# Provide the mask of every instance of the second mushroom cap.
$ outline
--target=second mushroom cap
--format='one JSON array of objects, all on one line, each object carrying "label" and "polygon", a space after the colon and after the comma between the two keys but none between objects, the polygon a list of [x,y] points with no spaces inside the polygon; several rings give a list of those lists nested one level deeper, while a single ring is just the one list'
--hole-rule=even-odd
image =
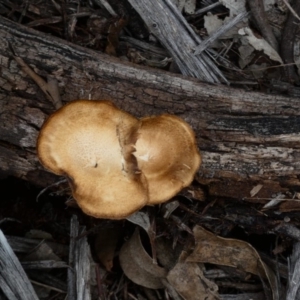
[{"label": "second mushroom cap", "polygon": [[164,114],[159,116],[141,118],[141,125],[138,132],[138,138],[135,146],[137,151],[133,153],[137,159],[139,168],[141,169],[147,180],[149,193],[149,200],[148,204],[157,204],[162,203],[168,200],[178,193],[181,189],[189,185],[192,181],[196,172],[199,167],[201,160],[196,144],[195,135],[191,128],[187,123],[177,116]]}]

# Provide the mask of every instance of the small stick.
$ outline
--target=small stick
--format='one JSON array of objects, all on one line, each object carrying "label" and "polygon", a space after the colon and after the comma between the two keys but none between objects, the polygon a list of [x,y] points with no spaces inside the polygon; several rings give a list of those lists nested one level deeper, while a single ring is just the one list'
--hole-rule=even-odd
[{"label": "small stick", "polygon": [[293,84],[299,81],[299,77],[296,71],[296,67],[292,64],[295,63],[294,58],[294,46],[296,38],[296,34],[299,26],[298,15],[300,11],[300,3],[296,1],[294,8],[290,8],[290,11],[283,29],[282,34],[280,49],[280,54],[282,59],[286,66],[283,69],[283,74],[286,80]]},{"label": "small stick", "polygon": [[283,0],[283,1],[292,14],[300,21],[300,17],[299,16],[296,12],[291,6],[288,2],[287,0]]},{"label": "small stick", "polygon": [[227,32],[227,31],[233,27],[238,23],[244,19],[249,14],[246,12],[242,12],[244,13],[241,13],[229,21],[221,27],[214,32],[210,37],[203,41],[202,41],[200,45],[195,48],[195,50],[194,54],[197,55],[201,54],[204,50],[222,35]]},{"label": "small stick", "polygon": [[266,14],[264,8],[263,0],[249,0],[247,1],[252,13],[252,15],[260,30],[262,35],[267,42],[277,51],[278,51],[278,43],[273,32],[269,23],[268,23]]},{"label": "small stick", "polygon": [[63,106],[62,105],[58,89],[58,84],[56,79],[49,76],[47,77],[48,83],[41,77],[32,70],[24,61],[21,57],[16,56],[14,51],[11,45],[10,46],[11,50],[13,54],[14,59],[22,69],[40,88],[44,93],[49,101],[53,104],[56,109],[58,109]]},{"label": "small stick", "polygon": [[[53,104],[56,109],[60,108],[62,105],[61,98],[60,100],[58,89],[58,85],[56,79],[52,78],[51,79],[48,83],[41,77],[37,74],[26,64],[22,58],[16,56],[12,56],[19,65],[20,65],[22,69],[27,75],[31,77],[44,93],[49,101]],[[48,81],[49,79],[51,77],[48,77]]]}]

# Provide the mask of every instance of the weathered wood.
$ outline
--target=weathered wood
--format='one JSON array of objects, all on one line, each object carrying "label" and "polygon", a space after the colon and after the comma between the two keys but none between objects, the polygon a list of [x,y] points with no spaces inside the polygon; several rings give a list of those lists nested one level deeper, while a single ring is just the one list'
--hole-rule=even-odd
[{"label": "weathered wood", "polygon": [[91,254],[90,247],[87,241],[87,236],[78,237],[85,232],[85,227],[80,228],[77,216],[73,215],[71,220],[70,229],[70,246],[69,259],[68,282],[68,299],[85,300],[91,300],[91,276],[92,272],[91,268],[92,258]]},{"label": "weathered wood", "polygon": [[0,281],[1,289],[9,300],[14,299],[35,300],[39,300],[31,284],[18,259],[14,253],[7,240],[0,229]]},{"label": "weathered wood", "polygon": [[195,129],[203,158],[203,162],[197,177],[200,183],[207,185],[209,192],[213,195],[229,196],[235,198],[250,197],[250,191],[258,182],[264,185],[257,197],[269,197],[276,192],[299,191],[300,187],[299,177],[300,171],[300,104],[299,99],[281,96],[250,92],[221,85],[209,85],[196,80],[154,69],[146,68],[122,62],[118,59],[83,48],[24,27],[0,17],[0,64],[1,70],[0,85],[0,172],[2,176],[12,175],[43,185],[52,183],[58,178],[43,170],[36,157],[35,145],[40,126],[54,108],[37,86],[19,67],[11,57],[10,44],[16,53],[40,75],[45,77],[49,74],[58,80],[63,103],[80,98],[109,99],[123,109],[139,117],[152,114],[169,113],[175,114],[186,120]]},{"label": "weathered wood", "polygon": [[194,56],[194,49],[202,42],[200,37],[196,35],[194,31],[175,5],[171,0],[129,0],[129,2],[140,15],[149,29],[149,31],[153,33],[170,53],[181,71],[182,74],[200,79],[206,82],[214,83],[227,82],[226,78],[207,54],[203,53]]},{"label": "weathered wood", "polygon": [[289,260],[289,277],[287,294],[286,299],[289,300],[294,300],[299,299],[300,295],[300,247],[300,243],[298,242],[296,243],[295,243],[293,248],[293,252]]}]

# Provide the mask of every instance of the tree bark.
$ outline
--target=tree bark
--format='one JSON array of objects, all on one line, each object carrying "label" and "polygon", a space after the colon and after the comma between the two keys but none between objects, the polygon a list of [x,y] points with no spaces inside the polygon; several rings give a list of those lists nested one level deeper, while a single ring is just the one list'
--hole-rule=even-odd
[{"label": "tree bark", "polygon": [[295,192],[300,190],[299,176],[300,172],[300,135],[300,104],[299,99],[235,89],[222,85],[205,84],[197,80],[124,62],[119,60],[30,29],[0,17],[0,65],[1,69],[0,84],[0,173],[1,177],[9,175],[19,177],[43,186],[54,182],[57,178],[43,169],[36,156],[35,145],[39,130],[44,121],[55,109],[38,87],[20,68],[12,57],[12,49],[38,74],[43,77],[52,76],[58,80],[61,96],[64,103],[77,99],[105,99],[113,101],[116,105],[138,117],[168,113],[175,114],[186,120],[195,130],[203,161],[202,165],[196,177],[197,181],[206,186],[210,195],[227,196],[238,199],[250,196],[250,190],[259,183],[263,185],[258,197],[268,197],[279,192]]}]

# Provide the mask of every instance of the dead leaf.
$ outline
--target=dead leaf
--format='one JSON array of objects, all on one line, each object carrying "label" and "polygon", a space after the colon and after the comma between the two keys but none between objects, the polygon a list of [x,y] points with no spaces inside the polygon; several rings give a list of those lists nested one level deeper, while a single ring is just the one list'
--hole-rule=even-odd
[{"label": "dead leaf", "polygon": [[271,208],[275,208],[273,207],[276,206],[280,203],[283,202],[286,197],[284,194],[280,193],[279,193],[273,197],[268,203],[263,206],[262,211],[264,211]]},{"label": "dead leaf", "polygon": [[288,200],[281,204],[280,203],[279,210],[281,212],[285,212],[300,211],[300,202],[296,199],[292,200]]},{"label": "dead leaf", "polygon": [[105,53],[110,55],[117,56],[117,49],[119,45],[119,36],[121,32],[122,29],[126,26],[128,21],[126,19],[122,18],[114,22],[109,26],[108,33],[108,38],[107,36],[108,43],[105,50]]},{"label": "dead leaf", "polygon": [[[255,56],[255,50],[253,47],[249,47],[249,45],[247,41],[246,45],[241,45],[238,49],[240,55],[239,56],[239,66],[243,69],[252,61]],[[243,42],[243,40],[240,41]]]},{"label": "dead leaf", "polygon": [[100,34],[105,35],[103,34],[107,34],[109,27],[109,20],[102,16],[93,15],[88,19],[87,23],[87,27],[89,31],[95,35]]},{"label": "dead leaf", "polygon": [[53,240],[53,236],[49,233],[41,230],[31,229],[33,230],[28,231],[25,235],[26,238],[37,239],[49,240]]},{"label": "dead leaf", "polygon": [[[245,70],[252,74],[253,78],[257,79],[257,80],[266,76],[266,71],[268,67],[269,66],[265,63],[260,63],[262,64],[250,64]],[[249,44],[248,46],[250,47]]]},{"label": "dead leaf", "polygon": [[139,211],[127,217],[126,219],[132,223],[140,226],[141,227],[149,234],[149,232],[151,229],[151,225],[150,220],[148,214],[147,214],[143,212],[139,212]]},{"label": "dead leaf", "polygon": [[[223,4],[229,11],[229,15],[223,19],[219,18],[217,14],[213,15],[210,11],[204,17],[204,26],[210,36],[215,32],[221,27],[222,27],[233,19],[240,14],[244,14],[247,10],[246,9],[245,0],[238,0],[240,1],[232,0],[220,0],[219,2]],[[239,29],[245,26],[247,26],[248,22],[248,17],[244,17],[243,20],[225,32],[219,39],[229,39],[234,38],[237,34]]]},{"label": "dead leaf", "polygon": [[283,252],[287,250],[287,245],[283,243],[282,243],[278,245],[276,245],[276,246],[272,251],[273,254],[276,255],[282,254]]},{"label": "dead leaf", "polygon": [[271,60],[276,61],[280,63],[283,63],[281,58],[277,52],[265,39],[256,37],[253,32],[249,27],[243,27],[245,28],[241,28],[238,32],[240,35],[244,37],[244,40],[247,40],[250,45],[255,49],[259,51],[263,51]]},{"label": "dead leaf", "polygon": [[182,195],[188,198],[192,198],[193,200],[204,201],[205,199],[205,194],[204,190],[200,187],[198,186],[194,186],[192,185],[188,187],[183,189],[180,193],[180,195]]},{"label": "dead leaf", "polygon": [[61,259],[59,256],[54,253],[52,247],[46,242],[41,242],[35,249],[21,259],[24,261],[46,261],[44,260],[60,261]]},{"label": "dead leaf", "polygon": [[147,288],[155,289],[159,289],[164,287],[164,286],[161,280],[166,278],[167,272],[164,268],[159,267],[159,266],[154,264],[152,259],[145,250],[141,242],[140,237],[139,231],[140,230],[136,229],[133,235],[122,247],[120,251],[119,257],[121,266],[126,276],[132,281],[137,284]]},{"label": "dead leaf", "polygon": [[158,238],[157,238],[155,242],[157,254],[157,258],[159,262],[165,269],[170,270],[175,266],[182,251],[183,247],[181,244],[177,244],[175,248],[172,247],[172,241],[163,236]]},{"label": "dead leaf", "polygon": [[167,279],[169,282],[182,297],[186,300],[212,300],[219,299],[217,291],[218,291],[218,286],[213,282],[204,277],[202,270],[199,267],[197,263],[186,262],[181,263],[180,261],[168,274]]},{"label": "dead leaf", "polygon": [[220,237],[206,230],[200,226],[195,226],[193,230],[196,244],[194,251],[187,257],[186,262],[196,262],[209,263],[228,266],[238,268],[242,270],[256,275],[262,278],[267,278],[272,289],[273,295],[273,299],[279,299],[278,292],[279,291],[276,277],[272,270],[263,262],[255,249],[249,244],[243,241],[234,239],[228,239]]},{"label": "dead leaf", "polygon": [[142,53],[136,50],[137,49],[129,48],[127,53],[127,57],[129,58],[131,62],[133,62],[137,64],[143,64],[147,66],[158,68],[164,68],[169,64],[172,62],[172,58],[166,57],[165,58],[161,60],[155,59],[148,59],[141,54]]},{"label": "dead leaf", "polygon": [[171,215],[180,205],[179,201],[175,200],[176,201],[167,202],[169,203],[164,203],[162,206],[163,217],[167,219],[171,216]]},{"label": "dead leaf", "polygon": [[107,229],[102,229],[97,235],[95,241],[95,251],[97,256],[99,260],[103,265],[106,269],[107,271],[111,271],[111,270],[113,266],[113,259],[115,254],[115,250],[118,240],[120,234],[119,229],[120,228],[105,228]]},{"label": "dead leaf", "polygon": [[[210,36],[230,21],[233,19],[228,17],[227,16],[224,20],[220,19],[217,15],[214,15],[210,13],[208,13],[208,14],[204,16],[204,27],[206,28],[207,32]],[[236,36],[238,32],[239,29],[245,26],[245,22],[241,21],[225,32],[218,38],[222,40],[225,39],[230,39]],[[218,41],[214,41],[213,47],[218,47]],[[222,45],[220,42],[219,46],[222,47]]]},{"label": "dead leaf", "polygon": [[177,6],[179,11],[182,11],[184,8],[185,13],[189,14],[193,14],[195,13],[196,5],[196,0],[172,0],[173,3]]},{"label": "dead leaf", "polygon": [[238,0],[240,1],[232,0],[220,0],[221,3],[229,10],[230,18],[232,18],[240,13],[244,12],[246,9],[246,0]]},{"label": "dead leaf", "polygon": [[259,184],[255,186],[255,188],[254,186],[250,192],[251,197],[255,197],[253,196],[257,195],[257,193],[261,190],[263,186],[262,184]]},{"label": "dead leaf", "polygon": [[151,225],[150,219],[148,214],[139,211],[127,217],[126,219],[132,223],[138,225],[144,229],[147,233],[149,237],[152,251],[153,258],[153,263],[156,264],[157,264],[156,253],[154,239],[155,241],[155,234],[156,236],[155,229],[155,223],[152,223]]},{"label": "dead leaf", "polygon": [[210,232],[199,226],[195,226],[193,230],[195,236],[196,246],[193,252],[187,259],[187,261],[192,262],[196,262],[211,263],[219,265],[223,265],[233,267],[240,268],[247,272],[260,276],[264,273],[260,264],[259,261],[258,255],[254,249],[250,245],[245,242],[239,240],[231,239],[227,239],[217,236]]}]

